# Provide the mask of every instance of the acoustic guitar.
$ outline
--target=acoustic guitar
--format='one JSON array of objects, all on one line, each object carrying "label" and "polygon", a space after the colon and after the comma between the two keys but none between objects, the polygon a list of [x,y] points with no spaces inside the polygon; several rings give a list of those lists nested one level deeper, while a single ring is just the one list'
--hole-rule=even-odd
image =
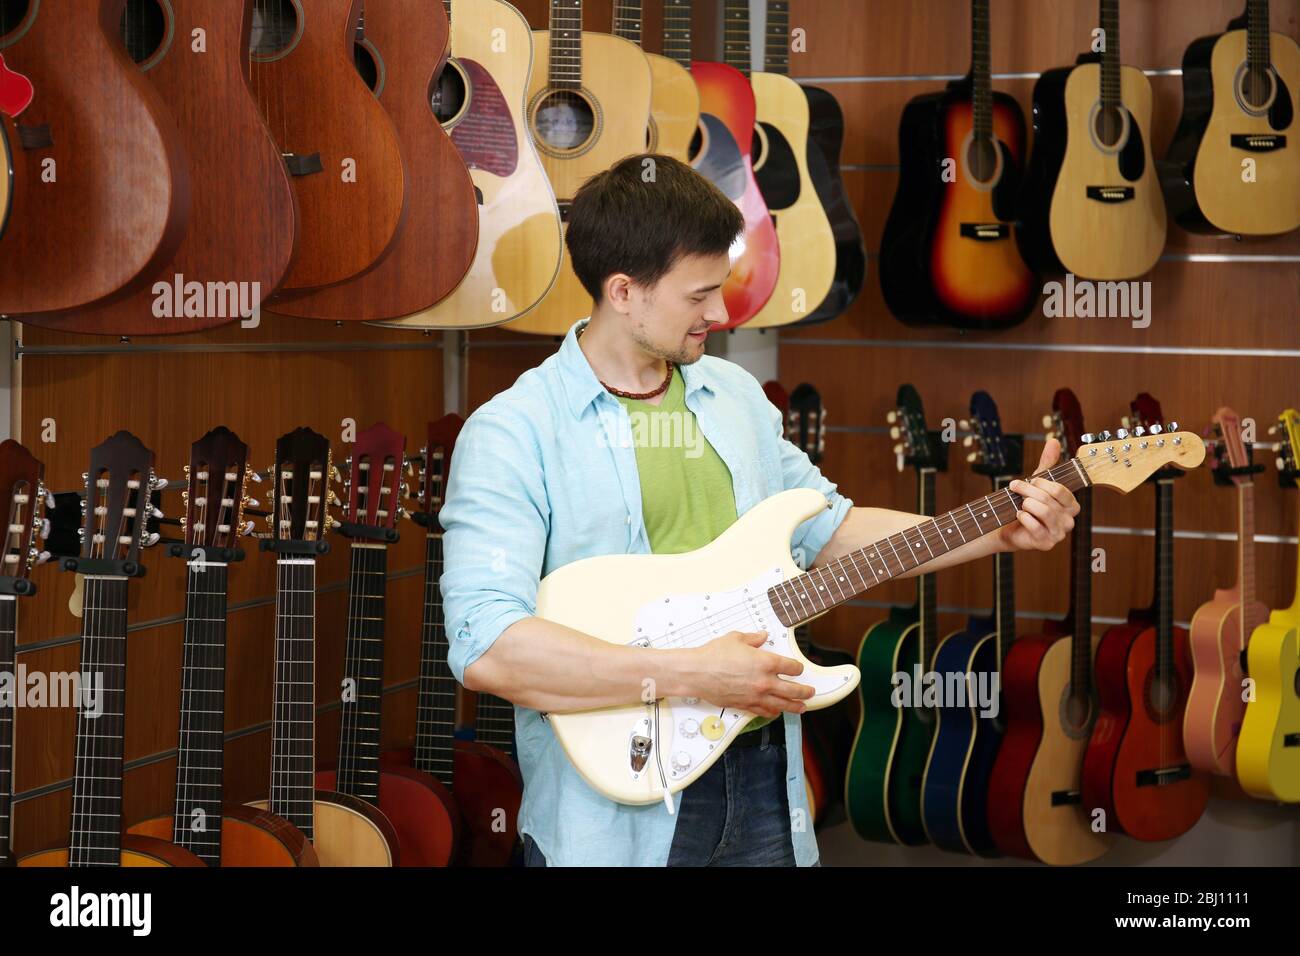
[{"label": "acoustic guitar", "polygon": [[522,797],[522,777],[514,760],[501,750],[481,741],[456,739],[456,712],[460,688],[448,665],[448,644],[439,582],[443,571],[442,528],[439,521],[454,444],[464,420],[458,415],[449,414],[428,425],[427,443],[421,454],[419,511],[411,517],[426,530],[425,584],[421,633],[421,649],[414,746],[385,750],[380,759],[386,768],[395,766],[431,776],[454,795],[460,818],[460,836],[457,860],[472,866],[504,866],[510,861],[517,839],[517,816]]},{"label": "acoustic guitar", "polygon": [[318,789],[337,791],[377,807],[396,829],[401,866],[447,866],[455,854],[460,815],[449,791],[438,780],[410,768],[382,768],[380,763],[385,639],[388,547],[398,541],[397,519],[405,514],[398,503],[405,460],[405,437],[380,422],[358,432],[346,469],[343,519],[338,530],[352,541],[339,755],[337,763],[317,770],[315,778]]},{"label": "acoustic guitar", "polygon": [[[1130,614],[1129,622],[1106,630],[1096,652],[1095,669],[1100,708],[1085,754],[1083,769],[1083,801],[1090,814],[1102,809],[1107,832],[1121,832],[1141,841],[1171,840],[1190,829],[1204,812],[1210,793],[1210,776],[1190,764],[1183,743],[1182,727],[1192,675],[1187,631],[1173,624],[1173,479],[1178,472],[1164,471],[1155,474],[1156,520],[1156,583],[1153,625],[1146,623],[1144,614]],[[1160,405],[1144,392],[1131,405],[1136,423],[1131,434],[1124,430],[1100,435],[1105,454],[1130,460],[1134,454],[1171,447],[1179,435],[1175,421],[1163,430]]]},{"label": "acoustic guitar", "polygon": [[[527,114],[528,126],[560,206],[561,218],[565,223],[573,196],[586,180],[628,156],[644,152],[653,83],[649,64],[638,47],[626,39],[582,30],[582,0],[551,0],[549,30],[534,31],[534,67],[529,86]],[[565,335],[574,322],[590,314],[592,300],[573,272],[566,247],[557,280],[535,308],[506,327],[516,331],[547,335]]]},{"label": "acoustic guitar", "polygon": [[[830,706],[854,691],[860,675],[852,665],[823,668],[806,659],[792,639],[792,630],[880,583],[921,567],[937,555],[1014,521],[1022,499],[1004,490],[861,548],[805,573],[796,568],[788,546],[795,527],[829,507],[824,495],[809,489],[790,489],[760,502],[713,542],[693,552],[674,555],[616,555],[579,560],[551,573],[540,582],[536,615],[618,644],[660,648],[700,646],[735,629],[768,632],[767,648],[804,664],[797,681],[814,687],[814,696],[805,703],[811,711]],[[675,803],[673,797],[717,761],[754,714],[696,699],[665,698],[590,711],[549,714],[547,718],[567,756],[588,784],[614,801],[628,804]],[[1096,484],[1128,492],[1158,467],[1174,462],[1193,468],[1204,458],[1204,445],[1193,433],[1177,433],[1160,445],[1134,450],[1124,462],[1096,445],[1083,446],[1078,455],[1043,474],[1073,490]]]},{"label": "acoustic guitar", "polygon": [[[1290,608],[1274,610],[1266,622],[1257,626],[1249,639],[1247,663],[1256,693],[1253,700],[1248,701],[1237,745],[1236,770],[1241,787],[1255,796],[1290,803],[1300,802],[1300,640],[1297,629],[1300,624],[1300,569],[1294,598]],[[1300,487],[1300,460],[1296,457],[1300,444],[1300,412],[1289,408],[1282,413],[1272,433],[1279,434],[1278,457],[1281,481],[1289,488]]]},{"label": "acoustic guitar", "polygon": [[185,560],[187,568],[177,767],[173,812],[136,823],[126,832],[173,842],[196,855],[208,866],[318,866],[316,851],[305,835],[286,820],[267,812],[224,800],[223,791],[227,608],[229,566],[245,557],[237,538],[252,531],[252,522],[244,520],[245,507],[256,504],[248,496],[247,448],[231,430],[218,426],[192,445],[186,476],[182,522],[184,541],[168,546],[170,555]]},{"label": "acoustic guitar", "polygon": [[188,222],[190,188],[183,144],[161,96],[126,54],[118,31],[127,0],[5,0],[0,9],[0,45],[9,68],[31,78],[36,94],[18,122],[11,126],[10,150],[24,152],[12,193],[12,212],[0,261],[0,313],[13,314],[73,309],[141,285],[174,255]]},{"label": "acoustic guitar", "polygon": [[1214,414],[1216,479],[1236,489],[1238,499],[1237,532],[1237,582],[1229,589],[1216,589],[1213,599],[1198,608],[1191,621],[1189,639],[1193,675],[1183,723],[1183,739],[1189,761],[1195,768],[1223,776],[1235,776],[1237,742],[1246,707],[1247,685],[1245,680],[1248,640],[1256,628],[1268,620],[1269,609],[1256,599],[1255,572],[1255,518],[1251,455],[1242,438],[1241,420],[1232,408],[1222,407]]},{"label": "acoustic guitar", "polygon": [[[780,254],[777,283],[766,303],[746,324],[752,328],[783,326],[804,318],[828,295],[834,278],[836,249],[834,233],[813,183],[807,162],[810,145],[810,116],[807,98],[797,83],[782,73],[751,71],[750,14],[748,0],[724,0],[724,61],[749,78],[755,102],[755,123],[752,136],[754,174],[776,228]],[[763,48],[764,64],[768,63],[766,42]],[[783,37],[779,53],[787,53]]]},{"label": "acoustic guitar", "polygon": [[144,575],[140,551],[158,541],[158,534],[145,531],[152,492],[162,484],[153,475],[153,454],[133,435],[123,430],[92,449],[86,481],[85,515],[80,556],[60,559],[61,569],[85,576],[82,610],[81,672],[102,679],[97,713],[82,707],[77,714],[73,793],[69,845],[30,854],[18,860],[18,866],[55,867],[126,866],[134,867],[203,866],[203,862],[189,850],[166,841],[122,832],[122,807],[128,628],[128,589],[130,580]]},{"label": "acoustic guitar", "polygon": [[281,314],[330,320],[399,318],[432,306],[455,290],[474,260],[479,228],[476,195],[466,164],[431,108],[430,90],[447,58],[450,34],[444,6],[424,0],[384,0],[363,2],[355,36],[354,54],[358,70],[394,125],[408,170],[406,203],[400,228],[390,248],[375,266],[341,284],[305,294],[286,295],[273,304],[274,311]]},{"label": "acoustic guitar", "polygon": [[1026,318],[1038,297],[1037,279],[1020,255],[1014,240],[1015,205],[1025,153],[1025,122],[1020,107],[1010,95],[991,91],[988,0],[972,0],[972,67],[965,78],[950,84],[945,92],[914,97],[904,109],[899,132],[900,180],[882,237],[880,277],[889,310],[905,324],[916,326],[943,324],[966,329],[994,330],[1014,326]]},{"label": "acoustic guitar", "polygon": [[5,65],[3,55],[0,53],[0,239],[4,235],[11,203],[13,184],[15,178],[14,155],[11,146],[11,120],[19,115],[30,103],[34,93],[31,83],[26,77],[11,70]]},{"label": "acoustic guitar", "polygon": [[[700,119],[700,96],[687,66],[667,56],[644,52],[652,73],[652,91],[651,114],[646,147],[648,151],[667,155],[684,162],[689,162],[692,142],[697,133]],[[641,47],[643,0],[615,0],[613,12],[613,34]],[[664,50],[668,49],[674,42],[670,25],[672,21],[665,9],[664,32]],[[689,47],[685,55],[689,61]]]},{"label": "acoustic guitar", "polygon": [[[120,29],[129,55],[169,109],[183,146],[191,186],[189,224],[173,256],[147,277],[149,281],[131,293],[70,312],[46,312],[22,318],[25,323],[70,331],[121,335],[192,332],[248,317],[278,286],[289,267],[295,248],[295,208],[287,170],[245,78],[254,2],[220,3],[213,0],[129,0]],[[195,49],[194,32],[205,33],[202,49]],[[235,282],[248,290],[241,295]]]},{"label": "acoustic guitar", "polygon": [[1229,24],[1226,33],[1199,38],[1188,47],[1183,56],[1183,112],[1162,168],[1162,183],[1171,213],[1182,228],[1195,232],[1274,236],[1300,227],[1300,143],[1295,142],[1295,123],[1300,104],[1300,48],[1291,36],[1270,30],[1269,0],[1247,0],[1244,14]]},{"label": "acoustic guitar", "polygon": [[1120,0],[1100,0],[1101,54],[1080,56],[1078,66],[1046,71],[1033,87],[1034,146],[1019,203],[1021,222],[1015,236],[1025,261],[1041,272],[1068,272],[1079,277],[1100,280],[1125,279],[1145,274],[1156,265],[1166,240],[1166,210],[1150,147],[1152,89],[1143,71],[1120,63]]},{"label": "acoustic guitar", "polygon": [[281,295],[333,285],[369,271],[391,250],[407,214],[408,182],[418,157],[403,157],[395,124],[355,67],[354,42],[362,0],[255,0],[249,66],[249,84],[289,170],[297,203],[298,251],[279,289]]},{"label": "acoustic guitar", "polygon": [[[1070,604],[1063,621],[1048,621],[1043,634],[1019,636],[1007,654],[1002,674],[1007,726],[989,781],[988,826],[1000,854],[1057,865],[1080,864],[1100,857],[1114,841],[1110,833],[1094,831],[1091,817],[1082,803],[1081,778],[1084,753],[1098,711],[1092,668],[1097,639],[1092,635],[1092,502],[1089,488],[1074,493],[1080,507],[1072,532]],[[1054,394],[1052,414],[1043,419],[1045,427],[1061,441],[1062,455],[1072,455],[1081,446],[1084,429],[1082,411],[1072,391],[1065,387]]]},{"label": "acoustic guitar", "polygon": [[275,464],[272,469],[268,521],[271,534],[260,542],[261,550],[275,553],[277,568],[271,774],[269,798],[247,804],[288,820],[311,840],[322,866],[399,866],[398,836],[391,822],[380,810],[358,797],[315,787],[315,559],[330,549],[325,536],[335,524],[327,506],[335,499],[330,483],[335,472],[328,440],[308,428],[299,428],[277,440]]},{"label": "acoustic guitar", "polygon": [[417,329],[475,328],[500,324],[526,313],[551,289],[559,270],[563,246],[559,208],[525,121],[527,93],[533,68],[533,35],[523,14],[503,0],[443,0],[451,30],[451,54],[432,89],[432,108],[468,168],[478,202],[478,245],[466,275],[452,292],[431,308],[376,324]]},{"label": "acoustic guitar", "polygon": [[[863,679],[859,685],[860,714],[846,772],[845,803],[853,829],[862,839],[916,846],[928,841],[921,817],[922,781],[937,719],[932,707],[912,707],[910,699],[899,707],[896,695],[898,673],[914,682],[931,669],[938,636],[936,576],[932,573],[916,577],[916,601],[912,606],[891,608],[887,617],[868,628],[860,642],[855,661]],[[894,448],[903,466],[916,470],[917,514],[935,516],[935,475],[946,470],[948,445],[927,429],[921,398],[912,384],[904,384],[898,389],[895,409],[888,413],[891,435],[900,443]]]}]

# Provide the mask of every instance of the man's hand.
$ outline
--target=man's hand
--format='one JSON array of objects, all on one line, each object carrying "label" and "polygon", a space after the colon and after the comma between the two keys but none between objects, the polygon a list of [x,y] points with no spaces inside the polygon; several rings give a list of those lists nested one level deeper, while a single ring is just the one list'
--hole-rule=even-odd
[{"label": "man's hand", "polygon": [[[1073,516],[1079,513],[1079,505],[1072,493],[1063,485],[1037,477],[1028,482],[1018,479],[1010,483],[1009,490],[1022,496],[1024,500],[1016,522],[1003,527],[999,534],[1004,550],[1049,550],[1069,533],[1074,525]],[[1061,445],[1057,439],[1049,437],[1035,472],[1042,472],[1054,466],[1060,458]]]},{"label": "man's hand", "polygon": [[777,675],[798,676],[804,665],[793,659],[760,649],[769,637],[766,632],[742,632],[732,631],[688,652],[693,656],[689,681],[690,694],[716,705],[745,711],[763,717],[775,717],[785,711],[802,714],[806,709],[805,701],[816,693],[813,686],[783,679]]}]

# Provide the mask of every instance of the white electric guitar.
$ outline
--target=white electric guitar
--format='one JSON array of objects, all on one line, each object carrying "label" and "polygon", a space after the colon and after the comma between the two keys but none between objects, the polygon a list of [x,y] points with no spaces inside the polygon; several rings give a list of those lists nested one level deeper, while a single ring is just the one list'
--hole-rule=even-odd
[{"label": "white electric guitar", "polygon": [[[664,649],[696,647],[732,631],[768,632],[766,649],[800,661],[805,670],[792,680],[812,685],[817,693],[807,701],[809,711],[828,707],[855,690],[860,674],[852,664],[821,668],[804,657],[793,638],[793,628],[883,582],[923,565],[937,556],[1015,520],[1022,498],[1004,489],[806,572],[796,568],[788,545],[797,526],[829,505],[823,495],[811,489],[792,489],[762,501],[705,548],[677,555],[616,555],[579,560],[556,570],[540,582],[536,615],[618,644]],[[673,794],[688,786],[719,758],[754,714],[692,698],[660,698],[645,703],[546,715],[566,753],[588,784],[611,799],[624,804],[647,804],[662,800],[674,810]],[[1205,457],[1203,440],[1190,432],[1129,433],[1121,428],[1116,435],[1087,436],[1077,455],[1043,474],[1075,491],[1094,484],[1127,493],[1162,466],[1197,467]]]}]

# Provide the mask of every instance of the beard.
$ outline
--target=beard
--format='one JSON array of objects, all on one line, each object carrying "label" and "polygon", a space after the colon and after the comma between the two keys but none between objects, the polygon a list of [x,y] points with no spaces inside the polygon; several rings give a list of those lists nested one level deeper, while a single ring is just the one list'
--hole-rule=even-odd
[{"label": "beard", "polygon": [[696,354],[693,345],[689,344],[666,347],[652,341],[647,332],[643,322],[635,328],[632,335],[633,341],[645,352],[665,361],[673,363],[678,366],[694,364],[706,353],[702,350]]}]

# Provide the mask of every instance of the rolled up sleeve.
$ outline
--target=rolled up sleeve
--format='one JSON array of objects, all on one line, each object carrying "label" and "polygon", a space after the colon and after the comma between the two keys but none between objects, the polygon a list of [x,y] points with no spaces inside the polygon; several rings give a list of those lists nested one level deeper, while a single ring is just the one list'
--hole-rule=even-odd
[{"label": "rolled up sleeve", "polygon": [[784,421],[781,411],[764,398],[769,408],[772,425],[777,437],[784,489],[805,488],[813,489],[824,494],[830,505],[828,509],[798,526],[792,538],[792,553],[798,565],[807,569],[813,565],[817,556],[830,539],[853,506],[853,502],[838,492],[837,485],[824,477],[805,452],[784,437]]},{"label": "rolled up sleeve", "polygon": [[454,677],[463,684],[465,670],[486,652],[508,626],[535,613],[536,598],[549,528],[549,506],[543,478],[541,454],[527,420],[485,408],[472,415],[461,430],[454,451],[445,502],[439,516],[443,528],[444,568],[440,583],[449,648],[448,661]]}]

